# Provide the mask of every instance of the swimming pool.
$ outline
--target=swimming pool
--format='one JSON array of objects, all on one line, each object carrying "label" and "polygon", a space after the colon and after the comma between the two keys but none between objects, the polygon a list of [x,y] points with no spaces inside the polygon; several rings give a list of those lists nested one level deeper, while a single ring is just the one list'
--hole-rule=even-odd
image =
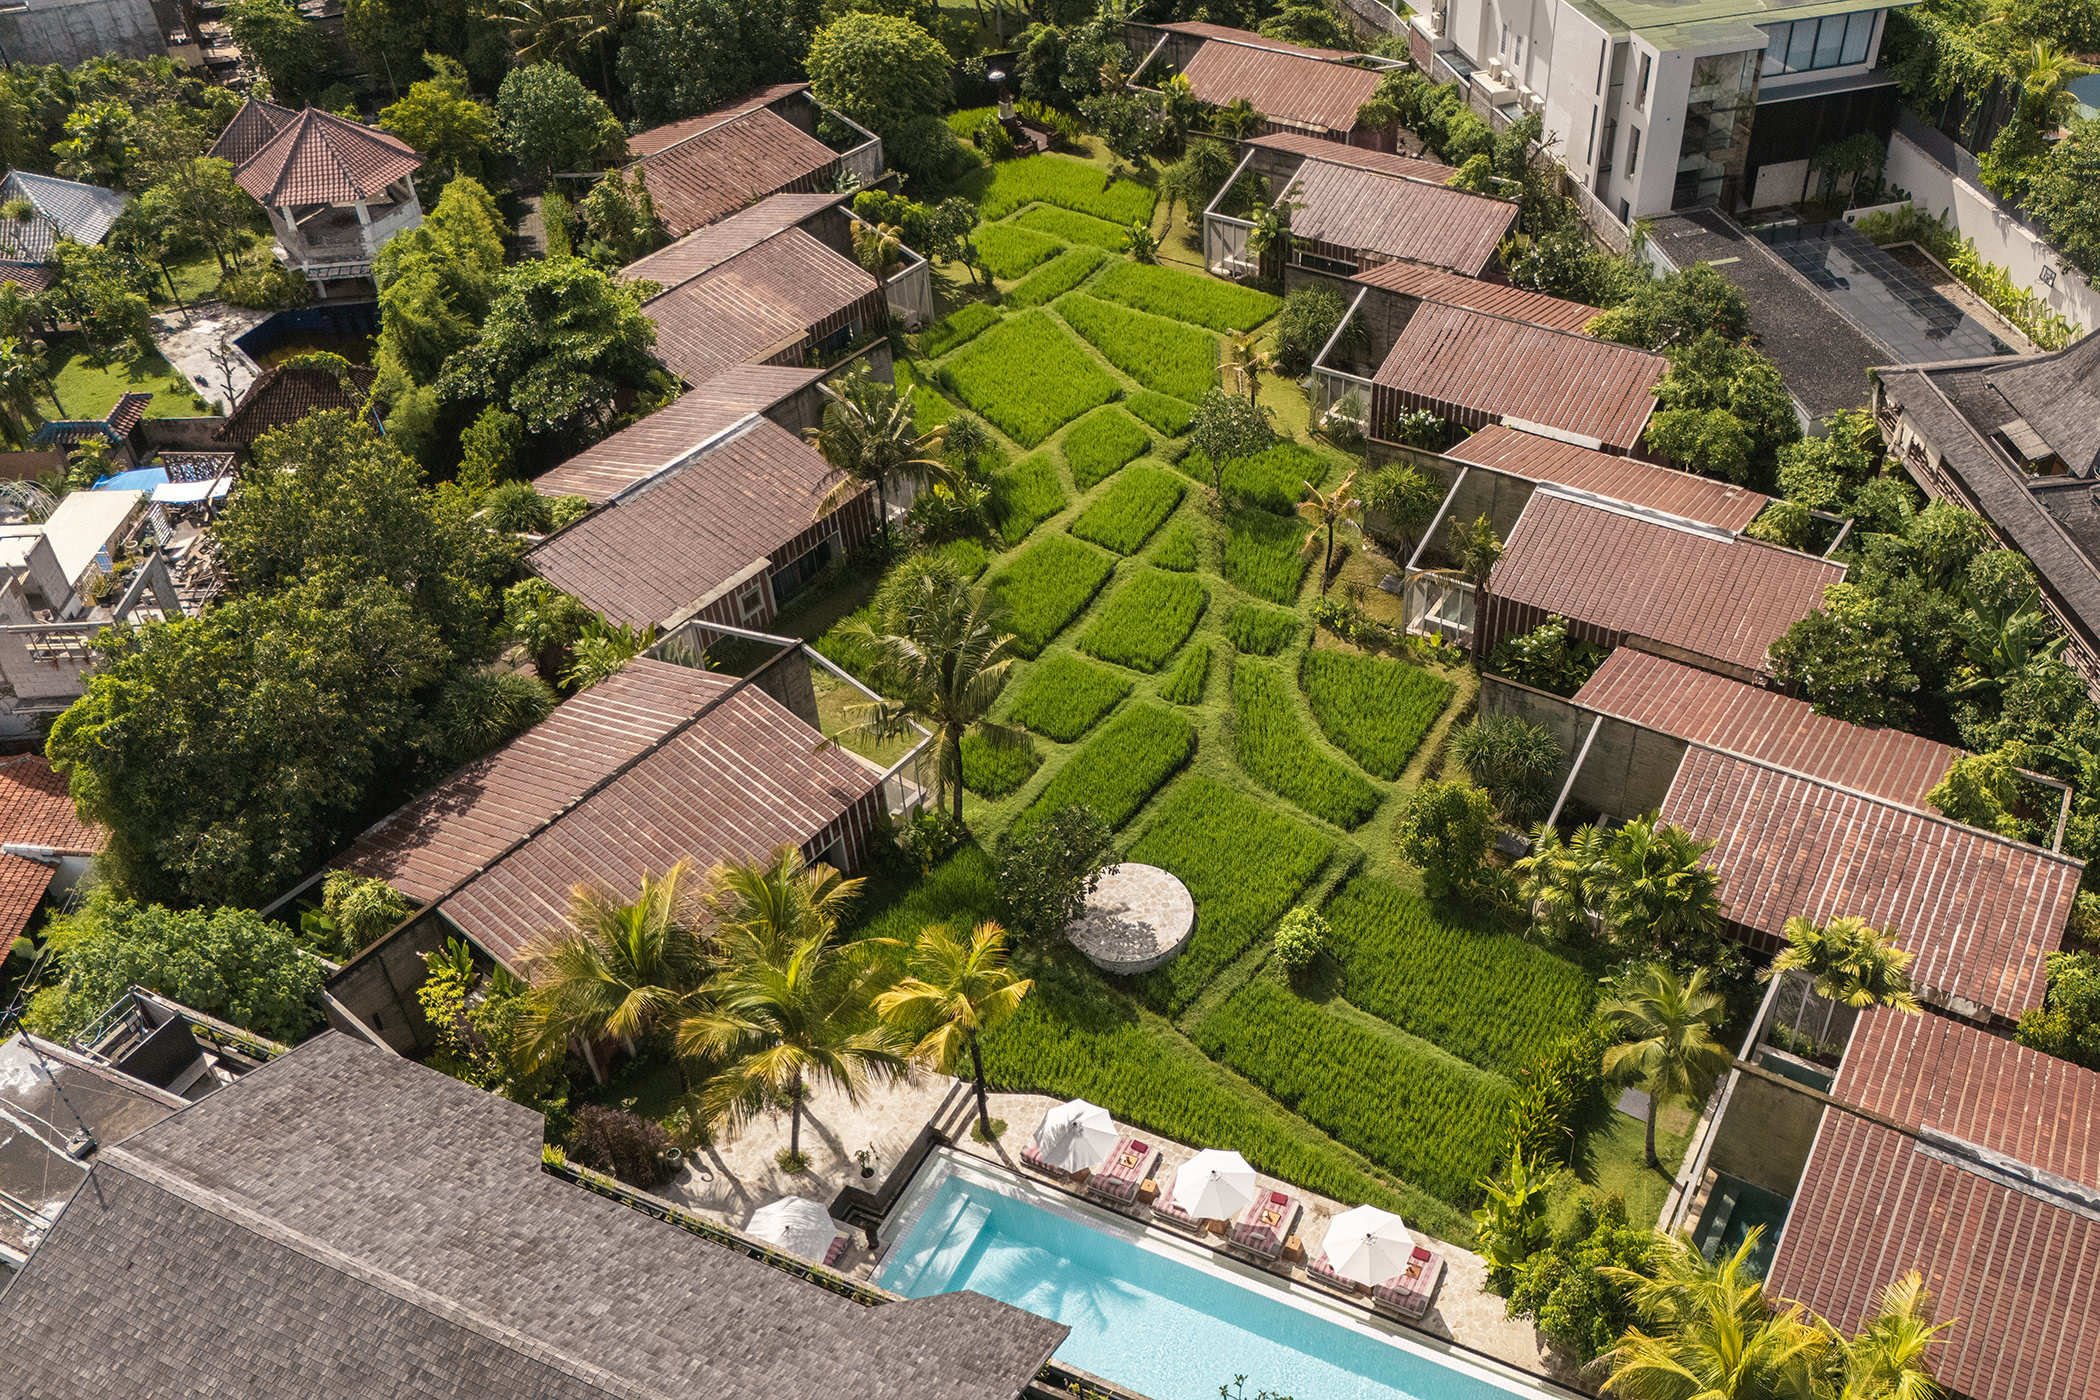
[{"label": "swimming pool", "polygon": [[931,1160],[896,1226],[896,1241],[876,1282],[911,1298],[970,1289],[1061,1322],[1072,1328],[1056,1359],[1160,1400],[1214,1400],[1220,1385],[1244,1374],[1249,1398],[1265,1387],[1304,1400],[1501,1400],[1557,1393],[1345,1316],[1344,1308],[1252,1279],[1244,1281],[1194,1247],[1166,1241],[1137,1226],[945,1153]]}]

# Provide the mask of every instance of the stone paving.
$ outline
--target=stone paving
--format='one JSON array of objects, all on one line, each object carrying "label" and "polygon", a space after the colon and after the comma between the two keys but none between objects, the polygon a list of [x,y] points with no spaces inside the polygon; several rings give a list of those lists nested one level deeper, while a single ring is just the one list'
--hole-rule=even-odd
[{"label": "stone paving", "polygon": [[272,314],[208,301],[191,304],[186,311],[171,308],[153,317],[154,343],[164,357],[206,400],[218,403],[221,412],[229,412],[259,373],[257,365],[232,342]]},{"label": "stone paving", "polygon": [[1180,952],[1194,932],[1195,907],[1186,886],[1176,876],[1156,866],[1128,861],[1104,871],[1082,914],[1066,929],[1068,939],[1098,967],[1118,975],[1133,975],[1156,969]]}]

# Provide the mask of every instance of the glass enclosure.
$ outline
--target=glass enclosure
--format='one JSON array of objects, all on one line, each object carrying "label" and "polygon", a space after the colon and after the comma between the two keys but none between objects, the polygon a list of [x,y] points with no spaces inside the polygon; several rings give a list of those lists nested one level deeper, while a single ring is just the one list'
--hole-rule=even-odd
[{"label": "glass enclosure", "polygon": [[1771,40],[1761,59],[1761,73],[1766,76],[1812,71],[1867,62],[1874,31],[1882,10],[1867,11],[1761,26]]},{"label": "glass enclosure", "polygon": [[1694,64],[1673,200],[1674,208],[1718,201],[1725,207],[1733,207],[1746,168],[1756,104],[1760,54],[1754,50],[1698,58]]}]

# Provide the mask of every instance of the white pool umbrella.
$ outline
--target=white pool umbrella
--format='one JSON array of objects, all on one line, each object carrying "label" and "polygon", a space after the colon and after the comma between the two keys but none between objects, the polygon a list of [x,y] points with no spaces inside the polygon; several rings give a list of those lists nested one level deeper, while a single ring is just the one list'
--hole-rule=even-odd
[{"label": "white pool umbrella", "polygon": [[1372,1286],[1401,1275],[1409,1264],[1415,1240],[1398,1216],[1371,1206],[1359,1206],[1333,1219],[1323,1243],[1328,1265],[1339,1276]]},{"label": "white pool umbrella", "polygon": [[791,1196],[778,1199],[757,1209],[746,1227],[746,1233],[805,1259],[821,1261],[837,1234],[837,1227],[824,1206],[813,1200]]},{"label": "white pool umbrella", "polygon": [[1109,1112],[1084,1100],[1073,1100],[1053,1108],[1046,1114],[1033,1139],[1037,1154],[1046,1165],[1064,1171],[1093,1170],[1104,1161],[1120,1139]]},{"label": "white pool umbrella", "polygon": [[1256,1189],[1255,1172],[1238,1152],[1212,1149],[1199,1152],[1177,1171],[1171,1190],[1173,1203],[1190,1216],[1200,1219],[1228,1219],[1245,1209],[1253,1200]]}]

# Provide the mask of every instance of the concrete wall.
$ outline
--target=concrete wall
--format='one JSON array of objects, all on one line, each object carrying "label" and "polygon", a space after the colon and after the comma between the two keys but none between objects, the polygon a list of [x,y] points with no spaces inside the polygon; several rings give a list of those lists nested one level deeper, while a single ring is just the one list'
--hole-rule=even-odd
[{"label": "concrete wall", "polygon": [[99,56],[141,59],[163,56],[168,52],[165,35],[148,0],[71,0],[71,4],[40,0],[23,9],[0,11],[0,42],[10,63],[57,64],[72,67]]},{"label": "concrete wall", "polygon": [[[1570,803],[1616,818],[1629,818],[1658,808],[1675,776],[1687,747],[1683,742],[1616,719],[1603,718],[1569,795]],[[1564,699],[1497,676],[1483,676],[1478,708],[1485,714],[1512,714],[1548,729],[1564,754],[1555,781],[1564,782],[1597,716]]]},{"label": "concrete wall", "polygon": [[1738,1077],[1726,1114],[1718,1127],[1708,1162],[1709,1167],[1790,1199],[1796,1192],[1825,1109],[1804,1094],[1794,1093],[1748,1073]]},{"label": "concrete wall", "polygon": [[[440,916],[430,915],[369,948],[341,968],[327,983],[327,990],[335,1000],[400,1053],[413,1054],[433,1046],[436,1041],[415,994],[428,974],[422,955],[440,949],[455,932]],[[330,1019],[335,1028],[363,1039],[363,1032],[353,1025],[339,1022],[331,1007]]]}]

